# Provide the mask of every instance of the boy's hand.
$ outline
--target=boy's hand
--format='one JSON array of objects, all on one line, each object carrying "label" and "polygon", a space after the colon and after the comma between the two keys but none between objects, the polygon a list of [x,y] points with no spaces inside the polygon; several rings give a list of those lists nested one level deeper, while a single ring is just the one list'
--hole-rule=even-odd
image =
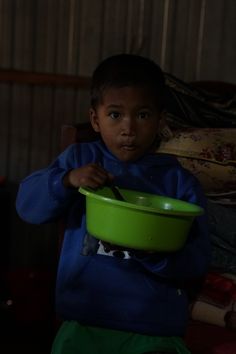
[{"label": "boy's hand", "polygon": [[71,187],[77,188],[82,187],[89,187],[95,189],[101,186],[102,186],[113,179],[114,177],[99,165],[95,163],[92,163],[70,171],[64,176],[63,182],[64,186],[68,188]]}]

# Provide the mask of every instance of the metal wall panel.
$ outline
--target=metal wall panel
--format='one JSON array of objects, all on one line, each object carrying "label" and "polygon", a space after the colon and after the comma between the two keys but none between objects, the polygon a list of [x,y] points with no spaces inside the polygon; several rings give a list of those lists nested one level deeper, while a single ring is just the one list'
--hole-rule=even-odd
[{"label": "metal wall panel", "polygon": [[169,71],[183,79],[190,80],[196,76],[196,57],[199,61],[197,75],[197,79],[209,78],[214,79],[225,78],[236,82],[235,71],[231,77],[229,70],[234,62],[235,56],[236,2],[232,0],[120,0],[113,1],[104,0],[0,0],[0,67],[79,75],[90,75],[97,62],[109,55],[123,51],[147,55],[160,63],[164,70]]}]

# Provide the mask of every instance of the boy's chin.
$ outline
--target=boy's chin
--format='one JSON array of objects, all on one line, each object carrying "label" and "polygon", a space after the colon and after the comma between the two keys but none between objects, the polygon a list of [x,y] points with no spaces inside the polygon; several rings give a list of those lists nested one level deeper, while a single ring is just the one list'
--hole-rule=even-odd
[{"label": "boy's chin", "polygon": [[123,162],[133,162],[137,160],[143,156],[144,154],[145,153],[130,151],[118,151],[120,152],[115,152],[113,153],[116,157],[119,160]]},{"label": "boy's chin", "polygon": [[125,162],[133,162],[140,159],[141,158],[145,155],[151,153],[155,152],[155,147],[153,143],[149,148],[143,148],[137,147],[129,148],[123,147],[116,149],[112,149],[110,150],[115,157],[119,160]]}]

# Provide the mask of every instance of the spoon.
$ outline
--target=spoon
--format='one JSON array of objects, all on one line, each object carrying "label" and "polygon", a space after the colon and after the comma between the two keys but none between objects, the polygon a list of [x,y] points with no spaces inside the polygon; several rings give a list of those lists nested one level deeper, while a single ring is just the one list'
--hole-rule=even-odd
[{"label": "spoon", "polygon": [[114,184],[110,184],[110,187],[116,199],[120,201],[125,201],[124,197],[123,197],[118,188],[118,186],[117,188]]}]

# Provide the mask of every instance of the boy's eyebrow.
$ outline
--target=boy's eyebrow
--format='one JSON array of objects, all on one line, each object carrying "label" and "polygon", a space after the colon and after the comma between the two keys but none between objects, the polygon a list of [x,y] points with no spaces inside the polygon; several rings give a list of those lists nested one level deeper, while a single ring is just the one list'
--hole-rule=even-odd
[{"label": "boy's eyebrow", "polygon": [[[121,108],[124,106],[121,104],[110,104],[106,107],[110,109],[113,108],[111,109],[117,108]],[[150,110],[152,108],[148,105],[143,105],[141,106],[136,107],[139,109],[146,109]]]},{"label": "boy's eyebrow", "polygon": [[116,109],[121,108],[124,106],[121,104],[108,104],[110,105],[106,106],[106,108],[111,109]]}]

